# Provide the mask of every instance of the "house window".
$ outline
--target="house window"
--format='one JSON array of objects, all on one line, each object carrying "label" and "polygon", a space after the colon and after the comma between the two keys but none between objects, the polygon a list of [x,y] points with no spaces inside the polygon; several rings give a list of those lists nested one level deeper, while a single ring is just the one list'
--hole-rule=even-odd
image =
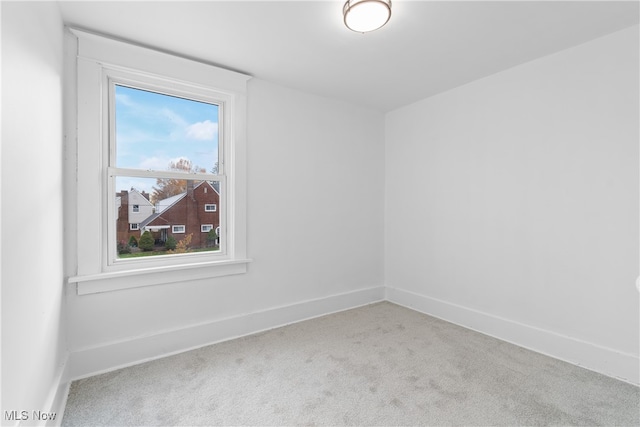
[{"label": "house window", "polygon": [[[68,180],[69,194],[77,195],[70,201],[75,209],[77,229],[69,231],[71,240],[79,241],[75,255],[77,271],[68,281],[78,284],[78,294],[140,286],[127,279],[132,274],[149,276],[143,282],[147,285],[242,273],[246,271],[246,196],[246,84],[249,76],[77,30],[69,29],[72,36],[65,40],[68,50],[77,54],[68,56],[69,66],[76,69],[77,86],[69,86],[70,119],[65,128],[72,135],[66,142],[76,161],[73,176]],[[130,220],[129,230],[136,224],[139,230],[151,234],[154,240],[153,256],[133,257],[118,254],[117,242],[122,241]],[[200,233],[189,235],[185,229],[198,229],[186,212],[195,212],[202,204],[213,206],[205,209],[217,216],[213,222],[220,225],[220,243],[214,246],[202,241]],[[186,234],[181,241],[188,249],[184,253],[166,252],[164,244],[169,232]],[[117,202],[123,203],[125,196],[132,207],[128,217],[118,214]],[[78,239],[90,235],[102,237],[93,239]]]},{"label": "house window", "polygon": [[130,223],[130,230],[132,231],[139,230],[139,224],[137,223]]},{"label": "house window", "polygon": [[[205,204],[205,211],[216,212],[225,179],[225,171],[220,161],[224,141],[220,137],[223,130],[225,109],[223,101],[206,92],[187,92],[185,88],[158,87],[159,82],[143,80],[135,81],[119,72],[109,78],[110,128],[115,130],[110,136],[109,184],[115,186],[115,195],[122,194],[125,188],[136,188],[136,192],[129,192],[129,198],[148,194],[150,205],[155,205],[155,210],[146,212],[145,218],[136,218],[158,243],[153,252],[174,257],[183,254],[164,250],[161,226],[169,224],[183,224],[172,227],[172,233],[185,233],[186,228],[197,229],[197,217],[188,215],[189,211],[197,210],[199,203],[210,201],[218,202]],[[211,247],[199,236],[192,236],[186,241],[187,252],[220,251],[224,246]],[[135,259],[129,254],[117,254],[113,261]],[[119,218],[113,218],[111,224],[115,223],[110,234],[117,233]],[[140,205],[133,205],[133,213],[141,212]],[[224,211],[217,215],[216,220],[224,221]],[[208,192],[209,187],[218,191]],[[123,239],[116,235],[116,242]]]},{"label": "house window", "polygon": [[213,229],[213,225],[211,224],[202,224],[201,227],[201,232],[208,232],[212,230]]},{"label": "house window", "polygon": [[205,204],[205,212],[216,212],[217,208],[217,205],[215,204]]}]

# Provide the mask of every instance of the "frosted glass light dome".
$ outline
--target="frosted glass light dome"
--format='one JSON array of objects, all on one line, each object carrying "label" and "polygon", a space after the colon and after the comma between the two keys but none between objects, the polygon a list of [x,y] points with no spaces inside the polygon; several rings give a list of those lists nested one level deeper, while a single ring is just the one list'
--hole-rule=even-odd
[{"label": "frosted glass light dome", "polygon": [[343,12],[345,25],[351,30],[362,33],[373,31],[382,27],[389,21],[391,14],[391,0],[349,0],[344,4]]}]

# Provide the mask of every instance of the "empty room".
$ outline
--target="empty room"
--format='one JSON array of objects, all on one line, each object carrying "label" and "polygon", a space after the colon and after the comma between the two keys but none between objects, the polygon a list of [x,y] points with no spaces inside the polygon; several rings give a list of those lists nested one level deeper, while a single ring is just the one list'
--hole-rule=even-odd
[{"label": "empty room", "polygon": [[466,1],[344,0],[332,1],[1,1],[1,184],[2,426],[172,425],[640,425],[640,58],[639,1]]}]

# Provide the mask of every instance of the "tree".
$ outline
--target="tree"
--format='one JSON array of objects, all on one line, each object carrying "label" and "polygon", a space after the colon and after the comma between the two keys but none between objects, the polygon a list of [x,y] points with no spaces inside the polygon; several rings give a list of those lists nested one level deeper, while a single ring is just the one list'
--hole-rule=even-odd
[{"label": "tree", "polygon": [[170,254],[176,254],[185,253],[190,251],[189,245],[192,239],[193,233],[190,233],[183,239],[178,242],[175,250],[168,250],[167,253]]},{"label": "tree", "polygon": [[145,231],[140,238],[138,242],[138,247],[144,251],[149,251],[153,250],[155,241],[153,237],[149,231]]},{"label": "tree", "polygon": [[[187,187],[187,179],[165,178],[157,178],[156,184],[153,188],[150,200],[154,205],[159,201],[181,193],[185,192]],[[206,169],[194,166],[190,160],[186,158],[181,158],[177,161],[172,161],[169,163],[168,170],[172,171],[190,173],[205,173]]]},{"label": "tree", "polygon": [[138,243],[135,237],[136,236],[131,235],[129,239],[128,244],[131,247],[137,247],[138,245]]},{"label": "tree", "polygon": [[170,235],[167,239],[165,243],[165,248],[168,250],[175,250],[177,245],[177,242],[175,238],[174,237]]},{"label": "tree", "polygon": [[215,229],[211,229],[207,234],[207,239],[206,237],[207,244],[210,248],[211,247],[215,246],[216,241],[218,237],[217,233],[216,233]]}]

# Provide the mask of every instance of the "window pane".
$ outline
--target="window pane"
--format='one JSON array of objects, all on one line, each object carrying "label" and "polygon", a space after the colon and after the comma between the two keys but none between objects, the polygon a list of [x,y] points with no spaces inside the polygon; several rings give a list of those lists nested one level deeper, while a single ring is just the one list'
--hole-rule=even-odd
[{"label": "window pane", "polygon": [[119,85],[115,85],[116,149],[115,167],[148,170],[169,170],[190,172],[217,173],[219,150],[219,109],[218,105],[166,95]]},{"label": "window pane", "polygon": [[[143,178],[119,176],[115,178],[115,224],[118,258],[136,258],[144,256],[165,255],[206,251],[219,251],[220,210],[208,211],[204,206],[211,205],[220,206],[220,182],[158,178]],[[204,232],[201,224],[211,225]],[[133,208],[134,204],[138,207],[136,213]]]}]

